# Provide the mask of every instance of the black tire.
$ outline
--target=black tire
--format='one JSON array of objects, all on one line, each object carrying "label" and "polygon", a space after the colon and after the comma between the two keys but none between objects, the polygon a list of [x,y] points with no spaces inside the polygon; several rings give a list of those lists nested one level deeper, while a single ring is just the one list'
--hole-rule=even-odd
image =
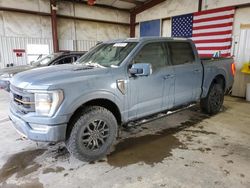
[{"label": "black tire", "polygon": [[97,106],[93,106],[91,107],[87,107],[76,119],[73,123],[73,127],[69,137],[66,142],[67,149],[73,156],[80,160],[85,161],[94,161],[102,158],[107,155],[111,148],[117,136],[117,132],[118,128],[116,119],[110,111],[105,108]]},{"label": "black tire", "polygon": [[212,84],[210,88],[206,98],[202,99],[201,99],[200,103],[201,109],[203,112],[208,114],[213,115],[219,112],[223,104],[224,98],[224,93],[223,86],[220,84]]}]

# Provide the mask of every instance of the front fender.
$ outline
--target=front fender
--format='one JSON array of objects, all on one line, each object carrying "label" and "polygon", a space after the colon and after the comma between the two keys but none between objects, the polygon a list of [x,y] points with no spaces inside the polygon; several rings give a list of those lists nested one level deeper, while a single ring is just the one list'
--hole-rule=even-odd
[{"label": "front fender", "polygon": [[114,103],[118,108],[121,113],[122,113],[122,105],[123,107],[122,101],[118,96],[111,92],[103,90],[98,90],[93,92],[85,93],[81,95],[66,106],[62,107],[65,108],[66,108],[68,113],[71,114],[73,114],[79,107],[88,102],[92,100],[99,99],[105,99],[110,101]]}]

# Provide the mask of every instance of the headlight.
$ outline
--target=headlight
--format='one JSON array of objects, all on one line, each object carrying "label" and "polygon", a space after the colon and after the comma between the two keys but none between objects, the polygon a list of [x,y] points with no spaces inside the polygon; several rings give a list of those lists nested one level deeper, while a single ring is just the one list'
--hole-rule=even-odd
[{"label": "headlight", "polygon": [[58,91],[44,91],[46,92],[41,91],[37,92],[38,91],[33,91],[35,94],[35,110],[37,115],[40,116],[53,116],[56,111],[62,102],[63,100],[63,92],[60,90],[56,90]]}]

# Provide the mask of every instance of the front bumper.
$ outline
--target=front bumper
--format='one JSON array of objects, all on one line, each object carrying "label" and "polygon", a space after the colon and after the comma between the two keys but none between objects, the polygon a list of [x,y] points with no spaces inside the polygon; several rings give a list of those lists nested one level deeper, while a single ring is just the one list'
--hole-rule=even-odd
[{"label": "front bumper", "polygon": [[39,130],[32,129],[32,128],[28,122],[26,122],[19,117],[17,113],[13,112],[14,111],[10,109],[9,113],[9,117],[12,121],[15,128],[21,135],[29,139],[35,141],[50,142],[54,142],[65,141],[66,131],[67,124],[51,125],[41,125],[47,129]]}]

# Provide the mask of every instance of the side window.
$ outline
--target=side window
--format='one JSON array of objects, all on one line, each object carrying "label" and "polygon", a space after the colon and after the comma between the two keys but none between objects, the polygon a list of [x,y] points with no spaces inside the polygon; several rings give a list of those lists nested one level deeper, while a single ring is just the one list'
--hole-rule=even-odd
[{"label": "side window", "polygon": [[190,43],[188,42],[168,42],[168,44],[170,55],[171,61],[173,65],[178,65],[182,64],[195,62],[194,61],[194,55],[192,47]]},{"label": "side window", "polygon": [[154,43],[146,44],[140,51],[136,56],[134,60],[135,63],[150,63],[152,66],[153,72],[154,72],[160,69],[165,66],[166,66],[167,60],[166,55],[166,51],[164,46],[163,43],[159,42],[158,43]]},{"label": "side window", "polygon": [[73,58],[70,56],[71,57],[66,57],[61,59],[56,63],[57,65],[62,64],[69,64],[73,62]]}]

